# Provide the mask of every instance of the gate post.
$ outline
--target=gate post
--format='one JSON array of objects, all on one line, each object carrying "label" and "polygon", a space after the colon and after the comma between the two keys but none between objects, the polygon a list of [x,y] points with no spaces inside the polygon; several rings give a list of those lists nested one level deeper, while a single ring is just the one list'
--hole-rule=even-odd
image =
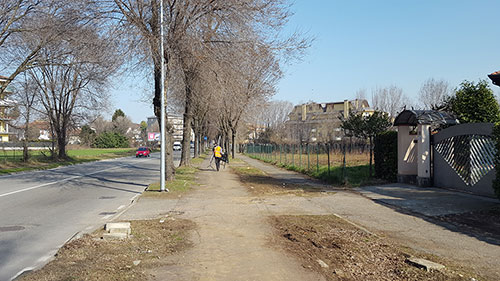
[{"label": "gate post", "polygon": [[430,125],[424,124],[418,124],[418,145],[417,150],[418,152],[417,157],[418,155],[417,166],[418,164],[417,173],[417,182],[418,186],[423,187],[427,187],[432,185],[431,176],[431,142]]}]

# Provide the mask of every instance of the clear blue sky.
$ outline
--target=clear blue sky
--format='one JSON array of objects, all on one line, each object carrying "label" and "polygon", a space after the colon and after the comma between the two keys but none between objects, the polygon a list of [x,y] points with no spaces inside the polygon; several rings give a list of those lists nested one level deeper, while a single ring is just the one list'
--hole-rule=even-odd
[{"label": "clear blue sky", "polygon": [[[353,98],[358,89],[366,89],[369,99],[372,88],[394,85],[400,87],[409,98],[415,99],[422,83],[429,78],[444,79],[454,88],[463,80],[488,79],[486,75],[500,69],[500,30],[499,26],[500,0],[479,0],[475,1],[459,0],[424,0],[420,1],[386,0],[343,1],[331,0],[296,0],[293,9],[295,14],[288,26],[289,30],[299,29],[316,38],[303,61],[287,68],[284,79],[279,83],[278,92],[273,99],[290,101],[295,104],[308,101],[325,102],[339,101]],[[122,108],[136,123],[153,114],[149,105],[137,103],[137,94],[144,91],[144,87],[137,81],[121,83],[114,92],[115,107]],[[497,86],[492,86],[497,94],[500,90]]]}]

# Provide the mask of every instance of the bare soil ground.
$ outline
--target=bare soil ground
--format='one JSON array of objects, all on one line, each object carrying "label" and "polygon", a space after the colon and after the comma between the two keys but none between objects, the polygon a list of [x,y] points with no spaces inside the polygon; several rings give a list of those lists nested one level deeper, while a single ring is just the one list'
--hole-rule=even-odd
[{"label": "bare soil ground", "polygon": [[187,238],[189,232],[196,227],[192,221],[172,218],[163,218],[152,220],[131,221],[132,235],[129,239],[121,240],[115,240],[101,239],[104,230],[100,230],[68,243],[60,249],[55,259],[41,269],[21,276],[18,280],[105,280],[147,280],[151,275],[147,273],[148,269],[159,267],[164,264],[166,256],[179,252],[191,246],[191,242]]},{"label": "bare soil ground", "polygon": [[[428,272],[410,265],[405,262],[407,258],[415,254],[414,250],[404,249],[394,244],[389,240],[372,235],[360,229],[333,215],[327,216],[278,216],[270,218],[271,224],[275,227],[276,237],[273,241],[273,245],[278,245],[300,258],[304,267],[313,269],[321,273],[328,280],[472,280],[470,275],[462,268],[453,267],[448,264],[445,270]],[[417,254],[417,256],[439,262],[439,258],[427,255]],[[321,266],[321,261],[325,263]]]}]

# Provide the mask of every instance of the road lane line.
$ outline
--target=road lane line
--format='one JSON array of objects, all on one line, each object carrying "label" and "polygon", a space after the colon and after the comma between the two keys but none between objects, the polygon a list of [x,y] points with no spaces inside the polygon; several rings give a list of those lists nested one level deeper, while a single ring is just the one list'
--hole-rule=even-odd
[{"label": "road lane line", "polygon": [[[19,190],[14,191],[5,193],[4,194],[0,194],[0,198],[3,197],[15,194],[22,192],[31,190],[36,189],[42,187],[51,185],[66,181],[72,180],[73,179],[80,178],[92,175],[103,172],[120,168],[122,168],[124,165],[123,166],[113,167],[101,170],[86,174],[78,176],[74,176],[64,179],[57,181],[47,183],[38,185],[36,186],[26,188]],[[146,160],[139,161],[135,162],[144,162],[152,159],[144,159]]]}]

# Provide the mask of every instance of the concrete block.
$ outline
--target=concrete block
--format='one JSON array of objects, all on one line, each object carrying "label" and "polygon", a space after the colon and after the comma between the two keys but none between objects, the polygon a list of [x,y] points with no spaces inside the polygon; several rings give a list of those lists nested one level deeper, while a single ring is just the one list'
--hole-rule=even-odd
[{"label": "concrete block", "polygon": [[103,236],[104,239],[126,239],[128,238],[128,234],[124,233],[104,233]]},{"label": "concrete block", "polygon": [[116,234],[117,236],[118,237],[125,236],[126,239],[131,233],[131,229],[130,224],[129,222],[125,222],[123,223],[108,223],[105,225],[105,229],[108,233],[109,234]]},{"label": "concrete block", "polygon": [[122,222],[118,223],[108,223],[105,225],[105,229],[106,231],[110,231],[110,229],[115,228],[130,228],[130,222]]},{"label": "concrete block", "polygon": [[124,233],[128,235],[132,234],[131,233],[131,229],[129,228],[111,228],[110,230],[109,228],[109,233]]},{"label": "concrete block", "polygon": [[445,268],[445,266],[434,262],[419,258],[412,257],[407,259],[406,262],[416,267],[425,269],[427,271],[436,270],[440,270]]}]

